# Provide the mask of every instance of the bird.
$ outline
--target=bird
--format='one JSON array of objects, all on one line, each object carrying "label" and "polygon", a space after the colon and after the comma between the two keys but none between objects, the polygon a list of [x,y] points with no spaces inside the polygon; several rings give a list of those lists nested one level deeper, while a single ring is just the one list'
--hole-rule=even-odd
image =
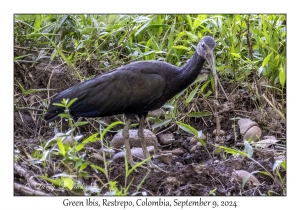
[{"label": "bird", "polygon": [[[194,53],[190,60],[183,66],[179,67],[163,61],[150,60],[146,61],[136,61],[117,68],[107,73],[95,77],[84,82],[78,83],[55,96],[50,104],[46,113],[43,118],[49,123],[57,119],[59,114],[64,112],[64,108],[52,104],[59,103],[64,99],[77,99],[69,108],[69,115],[76,117],[85,117],[89,118],[100,117],[124,114],[125,120],[122,134],[124,139],[125,151],[128,162],[132,167],[136,164],[133,160],[130,148],[129,137],[129,128],[135,117],[139,117],[138,139],[139,137],[145,158],[149,158],[150,155],[147,149],[144,134],[145,120],[149,111],[152,111],[161,108],[166,102],[185,89],[194,82],[201,71],[206,60],[213,69],[214,63],[214,51],[216,44],[215,40],[210,36],[204,36],[197,45]],[[150,159],[147,163],[152,168],[159,168]]]}]

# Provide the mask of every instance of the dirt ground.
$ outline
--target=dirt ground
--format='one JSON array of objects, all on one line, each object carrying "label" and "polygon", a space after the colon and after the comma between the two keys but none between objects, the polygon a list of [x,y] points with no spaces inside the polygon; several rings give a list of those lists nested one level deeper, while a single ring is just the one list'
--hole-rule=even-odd
[{"label": "dirt ground", "polygon": [[[257,196],[262,195],[281,196],[285,195],[286,171],[281,168],[277,171],[281,178],[274,172],[274,162],[279,161],[285,161],[286,153],[286,123],[274,108],[262,99],[252,100],[256,92],[256,87],[252,91],[247,88],[226,81],[221,78],[221,82],[229,99],[228,101],[220,91],[219,104],[215,103],[213,97],[206,99],[196,98],[187,106],[179,101],[179,112],[184,116],[192,110],[207,111],[214,110],[217,115],[207,116],[200,118],[183,117],[184,122],[203,132],[206,136],[206,146],[196,145],[197,142],[191,143],[192,136],[180,129],[172,121],[168,126],[156,131],[165,134],[174,134],[174,140],[165,145],[160,144],[161,155],[165,152],[180,149],[180,154],[172,154],[169,164],[153,158],[153,162],[166,172],[144,168],[138,168],[138,172],[131,173],[126,181],[124,160],[111,161],[108,167],[108,176],[110,180],[116,181],[119,189],[127,185],[133,179],[127,195],[145,195],[156,196],[161,195],[168,196],[172,195],[181,196],[206,196],[210,195],[227,196]],[[78,82],[67,67],[46,59],[34,65],[20,65],[16,64],[14,74],[15,80],[22,84],[25,90],[47,88],[57,89],[49,92],[45,91],[29,94],[22,94],[18,85],[15,81],[14,95],[16,107],[30,107],[30,109],[15,108],[14,119],[14,128],[15,142],[14,151],[15,163],[23,168],[24,172],[35,176],[48,174],[48,177],[67,171],[60,163],[58,156],[51,156],[51,163],[46,167],[42,164],[35,164],[30,158],[38,146],[51,139],[54,135],[53,124],[50,128],[41,118],[42,114],[41,110],[46,109],[44,100]],[[261,137],[270,136],[278,141],[264,148],[253,148],[252,159],[236,154],[230,154],[223,150],[217,149],[216,145],[234,149],[244,151],[243,137],[238,124],[233,118],[242,118],[252,120],[261,130]],[[86,171],[90,177],[80,180],[87,186],[97,185],[101,190],[96,192],[90,191],[85,192],[91,195],[103,195],[109,192],[104,174],[87,166]],[[92,154],[100,150],[101,144],[97,142],[88,144],[84,153],[86,159],[104,168],[103,161],[93,158]],[[81,64],[79,68],[82,75],[87,76],[100,74],[96,62],[89,64]],[[86,137],[92,134],[94,130],[93,126],[99,127],[92,119],[91,124],[80,128],[80,133]],[[253,174],[255,180],[247,183],[243,186],[243,178],[251,180],[250,176],[241,178],[236,175],[236,171],[246,171]],[[26,179],[15,170],[15,184],[26,185]],[[76,192],[58,190],[50,192],[42,191],[54,195],[76,195]],[[283,110],[280,100],[274,99],[271,93],[266,89],[262,89],[266,96],[273,99],[274,104]],[[100,119],[108,123],[112,122],[117,119],[122,120],[122,116],[113,116]],[[222,136],[217,136],[212,133],[218,127],[225,132]],[[26,195],[25,192],[15,187],[15,195]],[[110,132],[107,136],[108,143],[114,134]],[[272,177],[262,172],[267,171],[271,173]],[[36,182],[44,182],[39,177]],[[67,130],[67,124],[62,128]],[[141,183],[140,190],[136,191]],[[77,194],[82,196],[82,191]]]}]

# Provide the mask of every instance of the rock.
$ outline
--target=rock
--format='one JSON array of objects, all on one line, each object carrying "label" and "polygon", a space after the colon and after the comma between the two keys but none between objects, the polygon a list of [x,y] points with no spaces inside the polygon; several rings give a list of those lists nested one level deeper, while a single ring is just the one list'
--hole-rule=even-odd
[{"label": "rock", "polygon": [[[136,157],[141,159],[145,159],[144,154],[142,148],[132,148],[131,151],[133,157]],[[119,159],[120,158],[124,158],[125,152],[123,151],[121,152],[120,152],[114,155],[112,159],[113,160]],[[154,150],[154,146],[151,146],[147,147],[147,149],[151,155],[152,153],[153,155]]]},{"label": "rock", "polygon": [[162,112],[162,110],[160,109],[155,109],[157,110],[150,111],[149,114],[153,116],[154,117],[155,117],[159,116]]},{"label": "rock", "polygon": [[184,154],[184,152],[181,148],[177,148],[175,149],[174,149],[170,152],[175,155],[180,155]]},{"label": "rock", "polygon": [[71,136],[64,133],[58,133],[51,139],[49,140],[52,141],[54,140],[57,141],[57,138],[60,137],[60,139],[64,145],[67,145],[69,142],[72,147],[74,143],[74,142]]},{"label": "rock", "polygon": [[[156,153],[158,150],[158,143],[157,138],[150,130],[146,129],[144,129],[144,133],[146,144],[146,146],[154,146]],[[135,130],[129,130],[129,138],[130,146],[133,147],[141,147],[141,144],[139,138],[137,134],[138,130],[134,129]],[[115,148],[119,148],[123,146],[124,144],[124,140],[122,135],[122,131],[115,135],[110,143],[111,146]]]},{"label": "rock", "polygon": [[93,153],[92,152],[91,157],[98,160],[104,161],[104,158],[102,157],[103,156],[98,153]]},{"label": "rock", "polygon": [[[199,141],[194,137],[193,137],[191,138],[189,143],[192,144],[196,143],[197,142]],[[205,140],[206,140],[206,135],[202,133],[200,137],[200,139]]]},{"label": "rock", "polygon": [[171,165],[172,159],[172,154],[170,153],[165,153],[167,154],[162,154],[153,156],[153,158],[161,162],[166,164]]},{"label": "rock", "polygon": [[249,140],[250,138],[251,137],[252,137],[252,141],[258,141],[260,138],[262,133],[260,128],[258,126],[254,126],[252,127],[248,130],[244,136],[244,140]]},{"label": "rock", "polygon": [[112,156],[116,153],[115,152],[113,149],[105,148],[101,148],[99,151],[100,154],[103,154],[104,151],[105,156],[111,157]]},{"label": "rock", "polygon": [[260,139],[262,132],[260,128],[259,128],[257,123],[249,119],[243,118],[245,119],[240,119],[238,122],[238,124],[240,128],[240,132],[243,137],[244,140],[249,140],[249,139],[251,136],[253,141],[258,141],[256,140]]},{"label": "rock", "polygon": [[[225,131],[224,130],[220,130],[219,133],[220,136],[224,136],[225,135]],[[213,131],[213,135],[217,136],[215,135],[217,135],[217,131],[216,129]]]},{"label": "rock", "polygon": [[160,143],[164,145],[170,144],[172,140],[173,142],[175,139],[174,134],[170,133],[171,134],[160,134],[157,136]]},{"label": "rock", "polygon": [[241,135],[244,135],[251,127],[256,126],[257,126],[257,123],[249,119],[245,118],[241,119],[238,122],[238,123],[240,130]]},{"label": "rock", "polygon": [[233,171],[232,174],[232,179],[235,179],[237,182],[242,183],[247,177],[247,183],[251,182],[252,184],[258,186],[256,185],[260,185],[260,183],[254,175],[249,173],[249,172],[242,170],[236,170],[238,171]]},{"label": "rock", "polygon": [[193,146],[190,150],[190,152],[194,152],[202,146],[203,145],[199,142],[197,142],[197,144]]}]

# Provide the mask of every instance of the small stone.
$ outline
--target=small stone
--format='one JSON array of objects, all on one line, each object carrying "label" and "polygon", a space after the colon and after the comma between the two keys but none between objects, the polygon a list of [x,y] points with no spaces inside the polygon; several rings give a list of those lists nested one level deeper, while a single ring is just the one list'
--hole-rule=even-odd
[{"label": "small stone", "polygon": [[[225,135],[225,131],[224,130],[220,130],[219,133],[220,136],[224,136]],[[217,135],[217,131],[216,129],[213,131],[213,135],[217,136],[215,135]]]},{"label": "small stone", "polygon": [[258,141],[260,138],[262,133],[261,129],[258,126],[254,126],[252,127],[248,130],[244,136],[245,141],[246,140],[249,140],[250,138],[251,136],[253,141]]},{"label": "small stone", "polygon": [[251,127],[256,126],[257,126],[257,123],[249,119],[245,118],[241,119],[238,122],[238,123],[240,130],[241,135],[244,135]]},{"label": "small stone", "polygon": [[172,159],[172,154],[170,153],[165,153],[167,154],[162,154],[153,156],[154,159],[156,159],[161,162],[166,164],[171,165]]},{"label": "small stone", "polygon": [[159,141],[162,145],[167,145],[171,143],[171,141],[174,141],[175,139],[174,134],[170,133],[171,134],[160,134],[157,136]]},{"label": "small stone", "polygon": [[175,155],[180,155],[184,154],[184,152],[181,148],[177,148],[175,149],[174,149],[170,152]]},{"label": "small stone", "polygon": [[[192,144],[196,143],[197,142],[199,141],[194,137],[193,137],[191,138],[189,143]],[[200,139],[205,140],[206,139],[206,135],[202,133],[200,137]]]},{"label": "small stone", "polygon": [[102,154],[104,152],[106,156],[109,156],[110,157],[114,155],[115,153],[116,152],[112,149],[106,148],[102,148],[98,151]]},{"label": "small stone", "polygon": [[189,150],[192,152],[194,152],[202,146],[203,145],[199,142],[197,142],[196,145],[195,145]]},{"label": "small stone", "polygon": [[[158,143],[157,138],[150,130],[146,129],[144,129],[144,134],[146,145],[147,146],[154,146],[156,153],[158,150]],[[133,147],[141,147],[141,143],[137,134],[138,132],[139,131],[135,129],[133,130],[129,130],[129,138],[130,146]],[[110,143],[111,146],[115,148],[120,148],[124,145],[124,141],[122,133],[122,131],[121,131],[114,136]]]},{"label": "small stone", "polygon": [[[145,159],[144,154],[142,148],[132,148],[131,151],[133,157],[136,157],[142,159],[142,160]],[[112,159],[115,160],[120,158],[124,158],[125,152],[123,151],[121,152],[120,152],[114,155]],[[151,146],[147,147],[147,149],[151,155],[152,153],[153,155],[154,150],[154,146]]]}]

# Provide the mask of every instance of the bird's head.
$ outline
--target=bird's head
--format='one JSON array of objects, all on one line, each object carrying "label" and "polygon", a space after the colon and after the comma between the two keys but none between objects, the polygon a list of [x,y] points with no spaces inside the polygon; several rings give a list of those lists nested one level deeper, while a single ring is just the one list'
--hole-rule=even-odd
[{"label": "bird's head", "polygon": [[214,51],[216,44],[215,40],[210,36],[206,36],[202,38],[198,44],[196,50],[198,55],[199,55],[204,58],[208,62],[211,67],[214,66]]}]

